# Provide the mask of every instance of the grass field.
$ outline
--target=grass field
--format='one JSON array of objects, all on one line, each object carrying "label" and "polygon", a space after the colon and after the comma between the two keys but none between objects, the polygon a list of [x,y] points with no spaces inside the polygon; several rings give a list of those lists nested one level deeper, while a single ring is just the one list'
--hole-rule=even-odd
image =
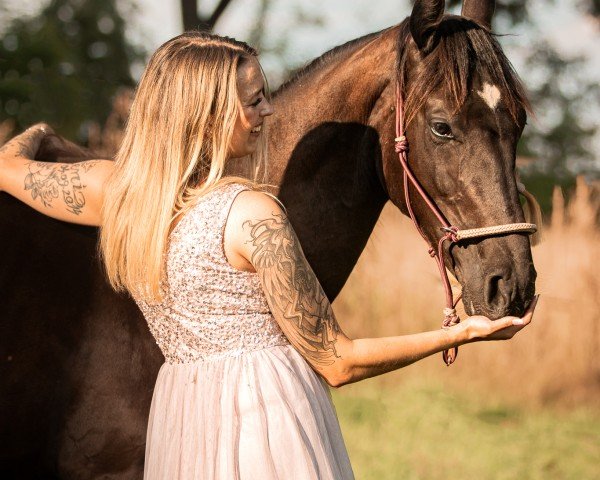
[{"label": "grass field", "polygon": [[383,386],[374,379],[346,386],[332,392],[346,444],[357,480],[417,479],[436,480],[467,479],[502,480],[571,479],[583,480],[600,478],[600,412],[591,408],[553,409],[521,406],[485,400],[442,388],[438,385],[410,382],[395,387]]}]

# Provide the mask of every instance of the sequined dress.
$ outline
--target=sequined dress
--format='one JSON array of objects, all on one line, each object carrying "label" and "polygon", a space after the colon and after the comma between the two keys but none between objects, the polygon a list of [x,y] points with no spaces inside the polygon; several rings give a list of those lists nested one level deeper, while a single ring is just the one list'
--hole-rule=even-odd
[{"label": "sequined dress", "polygon": [[167,293],[161,305],[150,305],[136,299],[165,358],[155,385],[148,425],[144,479],[258,480],[285,479],[354,479],[353,474],[328,386],[289,342],[271,314],[257,274],[236,269],[227,261],[224,251],[223,235],[228,213],[237,194],[248,187],[238,183],[221,186],[209,193],[183,217],[172,231],[166,256]]}]

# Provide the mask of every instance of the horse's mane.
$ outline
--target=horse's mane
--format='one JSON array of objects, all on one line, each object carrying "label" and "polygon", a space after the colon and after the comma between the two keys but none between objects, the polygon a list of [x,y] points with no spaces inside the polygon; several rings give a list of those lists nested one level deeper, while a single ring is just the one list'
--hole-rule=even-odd
[{"label": "horse's mane", "polygon": [[531,113],[531,107],[523,86],[509,61],[504,54],[494,34],[475,22],[459,16],[446,14],[436,30],[432,50],[420,60],[417,68],[407,73],[407,45],[410,37],[409,22],[405,19],[401,24],[351,40],[328,51],[298,70],[273,93],[274,98],[316,70],[326,66],[332,62],[350,54],[390,29],[398,29],[397,58],[397,66],[405,100],[405,112],[407,123],[411,120],[430,94],[440,88],[445,91],[456,112],[465,102],[472,87],[474,74],[478,74],[498,88],[506,106],[514,120],[518,122],[522,108]]},{"label": "horse's mane", "polygon": [[476,74],[482,79],[493,84],[499,89],[504,104],[515,121],[523,121],[520,114],[524,110],[531,113],[531,106],[522,84],[496,39],[496,35],[475,22],[459,16],[445,15],[434,34],[431,51],[422,57],[417,67],[409,73],[406,68],[408,57],[406,48],[410,34],[408,21],[401,23],[398,41],[398,71],[405,101],[405,114],[408,123],[420,109],[428,96],[441,87],[456,112],[465,102],[473,86],[473,78]]},{"label": "horse's mane", "polygon": [[273,97],[275,97],[314,71],[329,64],[333,60],[344,54],[349,54],[357,48],[361,47],[388,29],[368,34],[362,37],[357,38],[335,47],[313,60],[304,66],[295,71],[288,80],[287,80],[273,93]]}]

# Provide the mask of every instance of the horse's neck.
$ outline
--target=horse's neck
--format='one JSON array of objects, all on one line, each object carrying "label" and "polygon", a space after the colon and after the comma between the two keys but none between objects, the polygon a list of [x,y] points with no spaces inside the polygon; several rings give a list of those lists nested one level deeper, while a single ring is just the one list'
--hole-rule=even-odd
[{"label": "horse's neck", "polygon": [[377,175],[376,163],[382,154],[382,137],[379,124],[382,110],[391,112],[391,105],[382,106],[382,94],[391,83],[395,59],[395,33],[387,30],[378,36],[341,52],[296,80],[275,97],[275,115],[270,124],[270,148],[269,181],[279,186],[278,195],[287,208],[291,222],[299,237],[305,254],[330,299],[334,299],[342,288],[364,248],[387,198]]}]

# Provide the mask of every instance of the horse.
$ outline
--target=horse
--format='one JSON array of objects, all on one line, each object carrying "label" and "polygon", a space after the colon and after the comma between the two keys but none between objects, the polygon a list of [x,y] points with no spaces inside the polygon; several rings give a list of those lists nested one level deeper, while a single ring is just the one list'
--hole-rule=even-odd
[{"label": "horse", "polygon": [[[270,151],[269,182],[279,187],[272,191],[284,204],[308,260],[331,302],[337,297],[357,261],[387,200],[409,215],[407,200],[427,242],[435,246],[443,235],[437,219],[416,191],[404,185],[394,121],[396,113],[401,113],[406,124],[407,156],[412,172],[451,224],[467,228],[525,221],[515,177],[516,145],[524,127],[529,104],[517,77],[490,30],[494,1],[464,0],[461,15],[445,14],[443,0],[417,0],[409,17],[401,23],[334,48],[303,68],[273,94],[275,113],[267,131]],[[146,426],[154,381],[163,359],[131,297],[110,290],[96,256],[97,229],[55,222],[3,194],[0,203],[2,318],[0,322],[0,472],[3,478],[141,478],[143,469]],[[486,315],[493,319],[508,315],[521,316],[534,295],[536,275],[528,236],[519,232],[445,243],[443,264],[460,281],[466,313]],[[35,158],[42,160],[80,161],[95,155],[57,136],[46,138]],[[404,100],[402,113],[398,111],[397,91]]]}]

